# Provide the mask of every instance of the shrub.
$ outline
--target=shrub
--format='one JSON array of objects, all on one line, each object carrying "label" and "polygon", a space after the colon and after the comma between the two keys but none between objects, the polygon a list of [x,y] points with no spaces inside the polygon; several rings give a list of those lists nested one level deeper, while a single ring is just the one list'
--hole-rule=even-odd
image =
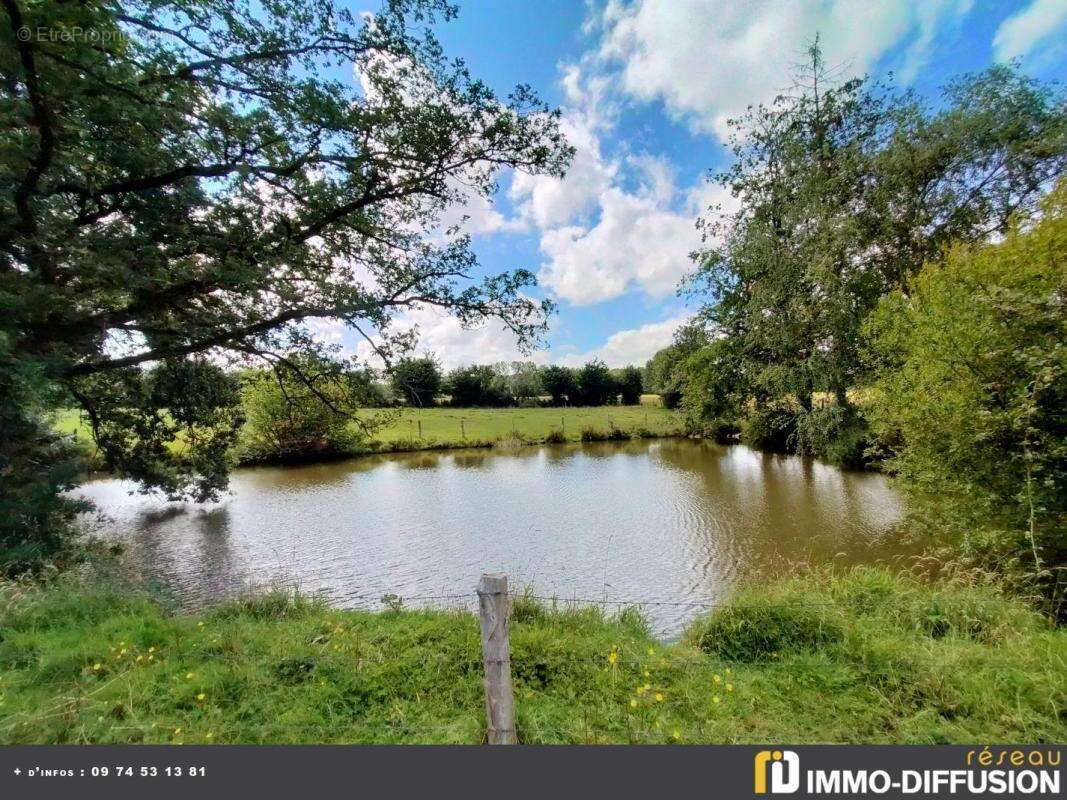
[{"label": "shrub", "polygon": [[1028,229],[1018,224],[1001,243],[955,248],[940,265],[923,268],[907,296],[898,293],[884,300],[867,331],[882,369],[869,411],[876,433],[897,446],[889,462],[912,497],[915,523],[938,541],[952,546],[956,557],[966,565],[1005,573],[1023,586],[1040,587],[1053,610],[1063,611],[1067,549],[1067,316],[1064,312],[1067,280],[1067,180],[1046,198],[1041,217]]},{"label": "shrub", "polygon": [[784,453],[793,452],[795,448],[797,413],[784,404],[772,404],[752,409],[741,423],[741,439],[754,448]]},{"label": "shrub", "polygon": [[340,372],[318,372],[323,367],[304,364],[302,370],[303,378],[284,366],[275,371],[260,371],[246,375],[241,395],[246,421],[240,437],[238,456],[241,461],[300,460],[350,452],[355,449],[374,426],[373,422],[355,423],[352,416],[362,404],[364,382]]},{"label": "shrub", "polygon": [[643,387],[643,380],[641,370],[633,366],[629,366],[619,371],[616,377],[616,382],[620,397],[620,402],[624,405],[635,405],[640,403]]},{"label": "shrub", "polygon": [[812,651],[841,641],[844,635],[842,625],[835,614],[820,606],[810,607],[803,604],[787,605],[775,601],[754,598],[737,602],[692,626],[688,633],[689,641],[703,651],[730,661],[746,662],[763,661],[802,651]]},{"label": "shrub", "polygon": [[795,448],[798,453],[815,456],[833,464],[852,467],[866,467],[871,461],[868,451],[871,442],[869,423],[854,407],[833,404],[816,408],[797,414]]}]

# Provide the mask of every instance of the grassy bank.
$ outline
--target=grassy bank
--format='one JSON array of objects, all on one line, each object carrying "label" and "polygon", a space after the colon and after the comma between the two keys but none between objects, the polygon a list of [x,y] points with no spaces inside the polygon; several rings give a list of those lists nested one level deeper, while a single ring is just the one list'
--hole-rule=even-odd
[{"label": "grassy bank", "polygon": [[[528,408],[403,408],[388,413],[392,417],[385,426],[375,432],[372,440],[364,442],[353,454],[470,447],[488,447],[512,444],[534,444],[549,441],[580,441],[584,439],[602,439],[621,434],[630,437],[678,436],[682,434],[682,421],[675,411],[663,408],[657,395],[646,395],[640,405],[630,406]],[[57,415],[55,426],[61,432],[76,435],[91,452],[93,448],[87,424],[78,410],[66,410]],[[380,413],[374,409],[359,413],[369,418]]]},{"label": "grassy bank", "polygon": [[[652,639],[633,610],[608,619],[595,609],[548,609],[521,598],[513,610],[512,645],[520,740],[527,742],[1047,742],[1067,739],[1062,711],[1067,705],[1067,633],[1052,630],[1023,606],[982,589],[932,587],[876,569],[861,569],[839,577],[810,578],[741,596],[730,607],[693,624],[682,643],[664,645]],[[314,602],[271,595],[218,608],[200,617],[169,615],[155,602],[107,587],[106,582],[66,580],[44,590],[4,587],[0,623],[0,742],[480,742],[484,732],[478,629],[474,617],[462,612],[397,610],[376,613],[332,610]]]}]

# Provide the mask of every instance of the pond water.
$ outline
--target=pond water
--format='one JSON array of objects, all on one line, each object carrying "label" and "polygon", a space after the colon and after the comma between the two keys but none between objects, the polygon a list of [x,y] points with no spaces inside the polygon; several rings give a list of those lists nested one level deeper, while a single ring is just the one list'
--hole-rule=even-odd
[{"label": "pond water", "polygon": [[410,604],[467,604],[482,572],[506,572],[513,587],[569,600],[652,601],[643,607],[658,635],[675,637],[692,617],[728,597],[741,582],[782,573],[799,560],[852,563],[890,559],[902,552],[891,530],[902,512],[900,498],[881,474],[845,471],[809,459],[760,453],[747,448],[684,440],[646,440],[629,442],[387,455],[305,466],[241,469],[232,476],[231,495],[213,506],[181,504],[130,493],[131,485],[111,479],[93,481],[81,489],[106,516],[105,531],[125,543],[132,558],[187,608],[275,582],[294,582],[305,592],[323,592],[338,605],[380,608],[383,595],[400,594]]}]

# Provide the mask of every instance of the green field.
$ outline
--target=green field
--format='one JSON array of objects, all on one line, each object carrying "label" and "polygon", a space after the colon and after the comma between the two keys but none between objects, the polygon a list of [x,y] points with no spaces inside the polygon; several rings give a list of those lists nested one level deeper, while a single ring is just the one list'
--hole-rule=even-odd
[{"label": "green field", "polygon": [[[809,575],[782,586],[755,588],[712,616],[693,624],[682,643],[665,644],[652,639],[633,610],[608,618],[595,609],[548,608],[517,597],[511,619],[512,667],[520,741],[532,743],[960,742],[1055,742],[1067,739],[1063,710],[1067,705],[1067,636],[1020,603],[983,589],[933,585],[870,567],[839,576]],[[0,743],[478,743],[485,731],[478,622],[473,615],[456,611],[343,611],[277,593],[217,607],[200,616],[170,614],[158,603],[106,578],[91,574],[43,588],[0,582]]]},{"label": "green field", "polygon": [[437,407],[422,409],[405,408],[399,411],[399,416],[373,436],[387,446],[401,443],[417,448],[420,441],[429,446],[466,446],[479,443],[502,443],[512,441],[540,442],[557,431],[570,441],[579,441],[583,430],[590,429],[604,435],[614,428],[626,433],[659,436],[677,435],[681,426],[681,419],[675,412],[661,407],[658,396],[646,395],[641,405],[632,406],[526,408],[504,408],[498,409]]},{"label": "green field", "polygon": [[[459,408],[443,407],[370,410],[358,412],[362,418],[372,419],[382,414],[388,423],[373,433],[369,441],[354,453],[445,448],[477,447],[544,442],[550,435],[561,436],[569,441],[580,441],[584,430],[602,438],[614,429],[631,436],[650,437],[680,435],[682,422],[677,412],[663,408],[657,395],[644,395],[641,405],[631,406],[523,408]],[[64,410],[56,415],[55,426],[61,433],[75,434],[89,449],[93,448],[87,423],[77,410]]]}]

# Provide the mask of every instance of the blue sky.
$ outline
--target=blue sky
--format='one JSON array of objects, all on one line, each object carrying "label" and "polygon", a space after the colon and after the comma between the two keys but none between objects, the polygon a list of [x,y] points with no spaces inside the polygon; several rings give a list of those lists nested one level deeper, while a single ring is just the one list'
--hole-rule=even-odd
[{"label": "blue sky", "polygon": [[[1067,0],[1004,2],[973,0],[636,0],[581,3],[577,0],[459,0],[459,18],[436,29],[448,55],[465,59],[473,73],[504,95],[517,83],[529,83],[550,103],[562,108],[565,129],[578,154],[565,180],[503,174],[494,204],[473,199],[463,211],[484,271],[492,273],[523,266],[540,276],[535,296],[555,299],[560,311],[552,320],[547,349],[534,353],[534,360],[574,364],[596,356],[614,366],[645,361],[692,311],[676,294],[677,281],[692,268],[686,255],[698,242],[694,221],[707,204],[726,199],[703,176],[728,164],[724,120],[750,103],[764,102],[789,83],[791,69],[814,34],[819,34],[828,62],[848,74],[896,75],[896,82],[933,98],[949,77],[1016,57],[1029,74],[1054,81],[1067,75]],[[423,345],[448,365],[520,358],[512,338],[496,326],[463,332],[454,321],[431,312],[416,312],[399,323],[418,325]]]}]

